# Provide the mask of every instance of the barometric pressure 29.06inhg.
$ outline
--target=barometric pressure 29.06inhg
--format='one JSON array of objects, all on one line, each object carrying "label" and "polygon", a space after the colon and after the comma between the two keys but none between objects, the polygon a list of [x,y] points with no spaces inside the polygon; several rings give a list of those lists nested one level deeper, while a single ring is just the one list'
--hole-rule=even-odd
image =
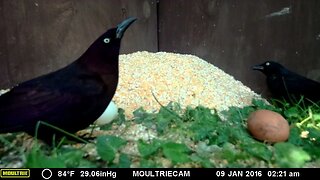
[{"label": "barometric pressure 29.06inhg", "polygon": [[[99,177],[103,177],[116,178],[117,176],[116,172],[114,171],[109,171],[111,170],[106,171],[98,170],[81,170],[77,172],[75,171],[70,170],[67,170],[63,171],[58,171],[58,177],[72,177],[76,176],[82,178]],[[77,173],[79,173],[78,175],[74,175]]]}]

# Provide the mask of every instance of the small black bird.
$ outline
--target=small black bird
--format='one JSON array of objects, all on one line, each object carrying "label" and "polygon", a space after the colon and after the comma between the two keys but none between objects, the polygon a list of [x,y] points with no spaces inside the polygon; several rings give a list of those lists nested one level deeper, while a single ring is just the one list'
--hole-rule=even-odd
[{"label": "small black bird", "polygon": [[307,99],[313,102],[320,102],[320,83],[302,76],[287,69],[279,63],[271,61],[267,61],[264,63],[259,65],[253,66],[253,70],[257,70],[263,72],[267,77],[267,84],[273,96],[277,98],[282,97],[286,99],[290,102],[299,100],[302,96]]},{"label": "small black bird", "polygon": [[[43,121],[72,133],[76,132],[87,127],[97,119],[104,111],[113,97],[115,93],[118,81],[119,72],[118,71],[118,59],[120,48],[120,43],[125,31],[137,18],[128,18],[122,22],[115,28],[110,29],[99,37],[77,60],[65,67],[56,71],[19,84],[6,93],[0,96],[0,133],[24,131],[31,135],[34,135],[36,125],[38,121]],[[50,143],[54,134],[58,137],[62,135],[51,128],[40,126],[38,133],[38,138]]]}]

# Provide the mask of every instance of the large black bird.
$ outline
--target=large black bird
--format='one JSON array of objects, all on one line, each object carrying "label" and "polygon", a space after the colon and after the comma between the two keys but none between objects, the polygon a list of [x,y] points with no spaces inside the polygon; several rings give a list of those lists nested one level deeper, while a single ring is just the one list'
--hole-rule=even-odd
[{"label": "large black bird", "polygon": [[267,84],[270,91],[274,97],[278,98],[282,97],[288,100],[293,103],[298,101],[302,96],[308,100],[310,100],[313,102],[320,102],[320,83],[302,76],[285,68],[285,67],[278,63],[273,61],[267,61],[262,64],[254,66],[253,65],[253,69],[260,71],[267,76]]},{"label": "large black bird", "polygon": [[[99,37],[77,60],[65,67],[59,70],[22,83],[14,87],[8,92],[0,96],[0,133],[24,131],[31,135],[34,135],[36,125],[38,121],[43,121],[72,133],[87,127],[97,119],[104,111],[113,97],[115,93],[118,82],[118,60],[121,40],[126,30],[137,18],[128,18],[119,24],[117,27],[110,29]],[[48,142],[52,142],[53,135],[61,136],[58,132],[50,128],[41,125],[38,132],[38,138]]]}]

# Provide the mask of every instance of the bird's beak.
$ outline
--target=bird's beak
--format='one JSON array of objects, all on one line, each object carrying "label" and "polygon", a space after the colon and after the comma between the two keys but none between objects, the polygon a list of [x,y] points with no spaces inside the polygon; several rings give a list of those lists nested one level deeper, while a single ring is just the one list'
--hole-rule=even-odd
[{"label": "bird's beak", "polygon": [[256,65],[252,67],[253,70],[257,70],[262,71],[264,70],[264,67],[261,65]]},{"label": "bird's beak", "polygon": [[126,30],[137,18],[131,17],[123,21],[119,24],[118,24],[116,32],[116,38],[120,39],[122,38],[124,33]]}]

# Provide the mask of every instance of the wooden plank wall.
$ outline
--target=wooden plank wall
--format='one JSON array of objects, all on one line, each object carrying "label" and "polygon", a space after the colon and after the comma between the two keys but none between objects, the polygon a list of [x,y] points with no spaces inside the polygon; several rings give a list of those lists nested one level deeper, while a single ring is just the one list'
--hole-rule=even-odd
[{"label": "wooden plank wall", "polygon": [[0,85],[0,89],[8,87],[36,76],[50,72],[66,65],[79,57],[89,46],[95,39],[108,29],[116,25],[128,16],[135,16],[139,18],[126,33],[122,42],[122,49],[121,53],[128,53],[140,50],[157,51],[157,31],[156,0],[57,0],[53,1],[49,0],[0,0]]},{"label": "wooden plank wall", "polygon": [[320,0],[243,0],[239,1],[233,0],[81,0],[0,0],[0,88],[5,88],[17,83],[54,70],[66,65],[81,55],[88,46],[104,31],[129,16],[136,16],[140,19],[127,31],[122,44],[122,53],[128,53],[140,50],[150,51],[154,52],[158,50],[172,52],[194,54],[219,67],[259,93],[266,94],[265,77],[261,74],[250,69],[251,66],[269,59],[274,59],[281,62],[289,68],[309,77],[320,80]]},{"label": "wooden plank wall", "polygon": [[320,1],[316,0],[309,0],[307,1],[299,0],[208,0],[161,0],[159,6],[159,47],[160,51],[166,51],[193,54],[202,58],[219,67],[259,93],[264,95],[268,95],[264,75],[249,69],[252,65],[263,62],[269,59],[273,59],[282,63],[291,69],[304,75],[320,80]]}]

